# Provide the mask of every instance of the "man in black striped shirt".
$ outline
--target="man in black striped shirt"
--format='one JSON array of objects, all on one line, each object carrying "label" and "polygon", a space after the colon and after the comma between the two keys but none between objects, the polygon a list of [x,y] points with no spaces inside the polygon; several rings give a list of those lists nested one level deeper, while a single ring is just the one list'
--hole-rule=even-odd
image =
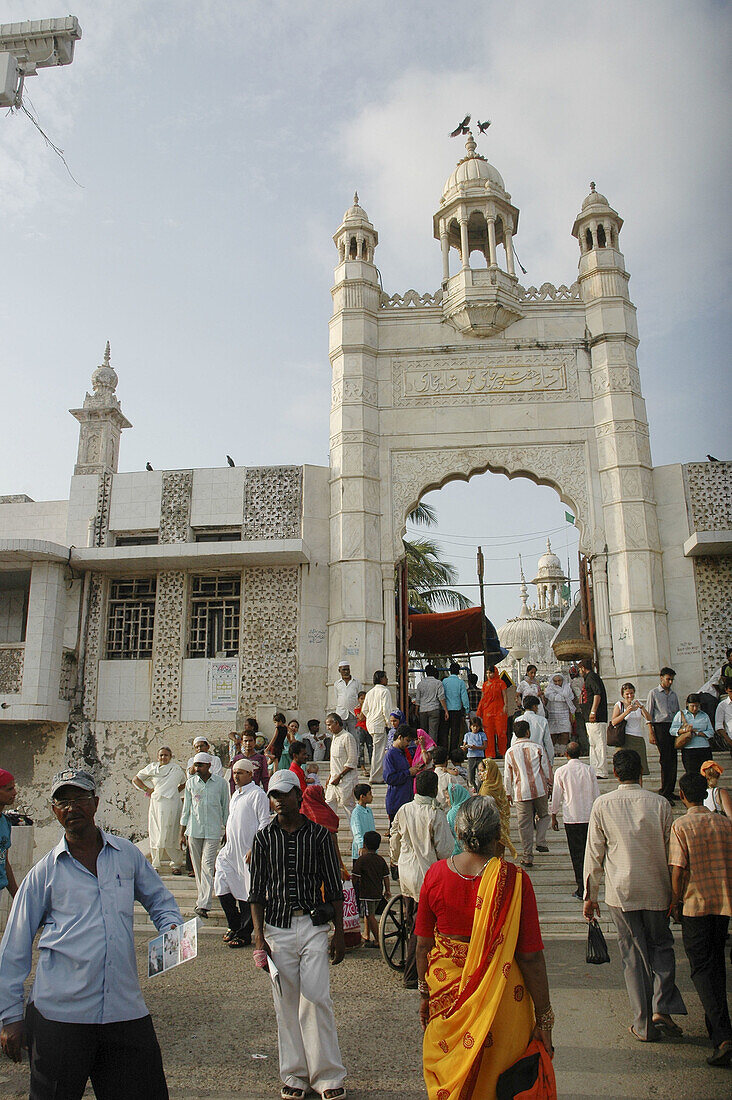
[{"label": "man in black striped shirt", "polygon": [[[268,793],[275,818],[256,834],[252,845],[250,903],[254,930],[255,964],[266,968],[270,957],[278,970],[279,985],[272,984],[277,1021],[282,1098],[303,1100],[311,1087],[326,1100],[339,1100],[344,1097],[346,1071],[341,1059],[330,993],[328,957],[337,965],[344,957],[342,885],[335,847],[327,829],[300,814],[301,792],[298,777],[291,771],[277,771],[270,780]],[[322,914],[324,903],[330,903],[334,934],[328,946],[328,918]]]}]

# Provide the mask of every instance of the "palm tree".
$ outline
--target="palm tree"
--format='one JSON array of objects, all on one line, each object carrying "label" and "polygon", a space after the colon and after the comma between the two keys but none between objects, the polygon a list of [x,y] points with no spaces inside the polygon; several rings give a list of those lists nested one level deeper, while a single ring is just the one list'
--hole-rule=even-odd
[{"label": "palm tree", "polygon": [[[440,549],[435,540],[423,537],[418,539],[403,539],[407,563],[408,593],[409,605],[419,611],[432,612],[441,609],[464,609],[472,606],[471,601],[452,586],[458,578],[457,569],[450,563],[443,560],[440,555]],[[436,510],[428,505],[420,502],[408,516],[408,521],[418,526],[434,526],[437,521]]]}]

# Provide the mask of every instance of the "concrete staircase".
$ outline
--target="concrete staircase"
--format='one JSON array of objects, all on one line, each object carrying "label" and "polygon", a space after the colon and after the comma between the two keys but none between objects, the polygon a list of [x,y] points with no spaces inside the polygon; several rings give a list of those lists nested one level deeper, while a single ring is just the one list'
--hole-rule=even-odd
[{"label": "concrete staircase", "polygon": [[[587,925],[582,916],[582,903],[574,897],[575,883],[565,835],[560,817],[560,831],[549,830],[547,844],[550,850],[548,854],[534,853],[534,866],[528,870],[536,893],[543,936],[585,938]],[[175,896],[185,920],[192,917],[196,899],[195,881],[191,878],[164,875],[164,880]],[[382,835],[381,854],[388,860],[388,820],[384,805],[386,786],[378,785],[373,788],[374,797],[372,807],[377,831]],[[226,925],[220,906],[215,902],[208,921],[199,921],[201,933],[222,935]],[[351,838],[350,827],[345,814],[341,814],[341,824],[338,836],[340,850],[346,867],[351,867]],[[654,792],[660,785],[660,772],[657,755],[652,748],[649,753],[651,773],[644,780],[644,785]],[[604,933],[614,935],[614,927],[604,903],[604,891],[601,887],[600,897],[601,913],[600,924]],[[154,930],[144,910],[138,905],[136,909],[135,929],[152,934]],[[614,789],[615,780],[600,780],[601,793]],[[514,844],[518,847],[518,832],[513,812],[511,833]],[[732,778],[728,766],[722,779],[725,786],[730,787]],[[683,806],[678,802],[674,807],[675,816],[683,813]]]}]

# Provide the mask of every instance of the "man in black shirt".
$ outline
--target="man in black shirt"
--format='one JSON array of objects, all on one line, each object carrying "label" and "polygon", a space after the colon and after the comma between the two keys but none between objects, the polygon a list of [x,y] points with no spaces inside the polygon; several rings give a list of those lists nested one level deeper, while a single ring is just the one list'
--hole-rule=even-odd
[{"label": "man in black shirt", "polygon": [[[266,969],[270,957],[278,972],[278,981],[272,985],[278,1026],[281,1096],[287,1100],[303,1100],[310,1088],[327,1100],[343,1100],[346,1072],[339,1049],[329,985],[328,955],[336,965],[344,959],[342,882],[335,848],[328,829],[300,814],[301,791],[298,778],[293,771],[277,771],[270,780],[268,793],[275,818],[256,834],[252,845],[250,903],[254,932],[254,963]],[[328,920],[332,920],[335,930],[328,949]]]},{"label": "man in black shirt", "polygon": [[606,734],[608,719],[607,696],[603,681],[593,669],[591,659],[587,658],[579,661],[580,672],[584,679],[584,686],[581,704],[582,713],[585,723],[590,749],[590,764],[594,769],[598,779],[607,779],[607,751]]}]

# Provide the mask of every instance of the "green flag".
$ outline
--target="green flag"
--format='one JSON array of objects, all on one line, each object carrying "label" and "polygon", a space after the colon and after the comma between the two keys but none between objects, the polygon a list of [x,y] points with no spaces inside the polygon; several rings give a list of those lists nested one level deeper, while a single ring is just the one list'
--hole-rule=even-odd
[{"label": "green flag", "polygon": [[565,511],[565,519],[568,524],[575,525],[575,517],[569,512]]}]

